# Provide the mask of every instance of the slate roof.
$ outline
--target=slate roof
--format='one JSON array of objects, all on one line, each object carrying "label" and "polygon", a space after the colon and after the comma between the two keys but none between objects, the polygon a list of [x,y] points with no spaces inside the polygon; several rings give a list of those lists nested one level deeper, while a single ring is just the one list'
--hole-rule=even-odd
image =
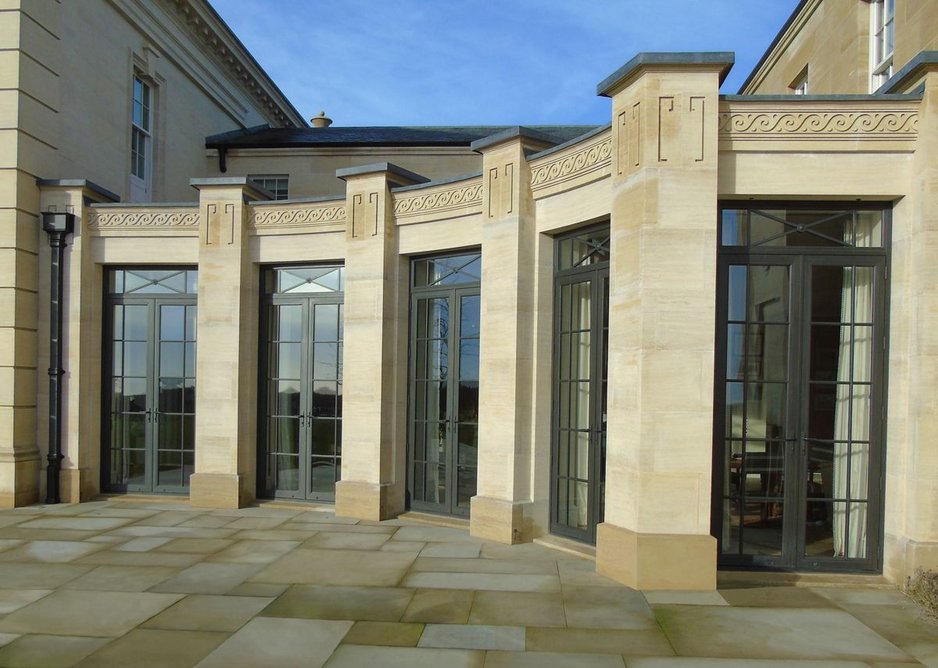
[{"label": "slate roof", "polygon": [[[452,146],[469,146],[472,142],[517,126],[434,126],[416,127],[394,126],[303,128],[273,128],[263,125],[245,129],[213,135],[206,138],[206,148],[227,149],[248,148],[335,147],[368,146],[417,147]],[[590,125],[578,125],[568,126],[556,125],[546,126],[525,126],[548,136],[559,144],[583,135],[597,127]]]}]

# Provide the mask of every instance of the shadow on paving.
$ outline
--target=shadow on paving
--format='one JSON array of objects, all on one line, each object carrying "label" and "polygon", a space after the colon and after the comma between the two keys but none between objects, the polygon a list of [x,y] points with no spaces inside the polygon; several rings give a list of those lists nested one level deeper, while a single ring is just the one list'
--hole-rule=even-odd
[{"label": "shadow on paving", "polygon": [[535,544],[508,546],[472,538],[464,529],[397,520],[379,523],[337,518],[329,507],[269,503],[238,510],[195,509],[183,502],[113,498],[77,505],[35,506],[0,512],[0,668],[172,667],[344,666],[481,668],[535,666],[659,668],[702,666],[938,666],[938,624],[899,592],[884,586],[827,586],[819,580],[781,586],[721,579],[727,586],[711,592],[638,592],[595,574],[592,561]]}]

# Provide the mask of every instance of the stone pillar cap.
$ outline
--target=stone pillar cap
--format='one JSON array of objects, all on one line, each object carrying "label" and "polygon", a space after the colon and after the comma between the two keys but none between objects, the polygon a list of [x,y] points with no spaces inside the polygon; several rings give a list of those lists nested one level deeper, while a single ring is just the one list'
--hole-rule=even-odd
[{"label": "stone pillar cap", "polygon": [[597,85],[597,95],[611,97],[639,74],[642,70],[652,68],[679,71],[694,69],[712,69],[719,67],[720,78],[718,82],[722,83],[735,62],[735,54],[731,52],[641,52]]},{"label": "stone pillar cap", "polygon": [[409,185],[429,182],[428,178],[389,162],[381,162],[372,164],[336,169],[336,177],[346,181],[350,178],[367,175],[383,173],[387,174],[388,180],[397,184],[404,185]]},{"label": "stone pillar cap", "polygon": [[256,199],[273,199],[274,195],[259,185],[253,180],[247,177],[212,177],[210,178],[191,178],[189,182],[190,186],[200,191],[204,189],[224,187],[229,188],[234,187],[238,187],[249,190]]},{"label": "stone pillar cap", "polygon": [[524,126],[514,126],[471,142],[470,149],[476,152],[481,152],[485,149],[518,138],[522,140],[531,140],[527,143],[536,143],[540,145],[538,148],[543,149],[557,144],[556,140],[544,133]]},{"label": "stone pillar cap", "polygon": [[36,182],[39,187],[49,189],[53,188],[70,189],[80,189],[89,191],[94,194],[102,200],[108,200],[115,203],[120,201],[120,197],[114,193],[93,182],[83,179],[49,179],[37,178]]}]

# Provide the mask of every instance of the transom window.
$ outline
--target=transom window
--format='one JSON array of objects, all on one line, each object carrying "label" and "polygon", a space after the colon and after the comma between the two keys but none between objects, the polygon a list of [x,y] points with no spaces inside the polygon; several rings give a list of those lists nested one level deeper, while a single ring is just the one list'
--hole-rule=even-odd
[{"label": "transom window", "polygon": [[592,231],[559,240],[557,246],[557,270],[561,271],[586,267],[590,265],[609,262],[611,237],[608,226],[596,231]]},{"label": "transom window", "polygon": [[883,214],[881,210],[833,210],[808,208],[776,209],[729,209],[722,210],[721,225],[721,242],[723,246],[741,246],[770,248],[781,247],[826,247],[871,248],[883,246]]},{"label": "transom window", "polygon": [[430,287],[445,286],[469,283],[479,283],[481,279],[481,256],[478,252],[465,255],[461,255],[429,258],[414,261],[413,287]]},{"label": "transom window", "polygon": [[267,273],[266,282],[266,294],[329,293],[338,293],[344,291],[344,266],[324,266],[322,267],[282,267]]},{"label": "transom window", "polygon": [[893,75],[894,29],[895,0],[874,0],[871,6],[872,12],[871,43],[871,92],[875,92],[880,87]]},{"label": "transom window", "polygon": [[114,295],[121,294],[125,295],[138,294],[197,294],[197,270],[191,269],[118,269],[109,272],[108,293]]},{"label": "transom window", "polygon": [[273,195],[275,200],[286,200],[289,196],[289,175],[277,174],[279,175],[252,175],[247,177],[258,185],[268,191]]}]

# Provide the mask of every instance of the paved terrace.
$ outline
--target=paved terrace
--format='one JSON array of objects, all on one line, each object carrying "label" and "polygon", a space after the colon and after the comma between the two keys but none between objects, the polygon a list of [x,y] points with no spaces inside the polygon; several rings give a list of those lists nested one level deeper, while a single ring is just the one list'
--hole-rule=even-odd
[{"label": "paved terrace", "polygon": [[338,519],[324,508],[270,504],[239,510],[205,510],[178,503],[112,499],[78,505],[34,506],[0,513],[0,666],[51,668],[73,666],[240,668],[310,666],[371,668],[552,666],[654,668],[697,666],[798,666],[829,667],[938,665],[938,625],[899,593],[887,587],[737,587],[706,593],[634,591],[595,574],[591,561],[535,544],[507,546],[470,538],[465,530],[398,520],[376,523]]}]

